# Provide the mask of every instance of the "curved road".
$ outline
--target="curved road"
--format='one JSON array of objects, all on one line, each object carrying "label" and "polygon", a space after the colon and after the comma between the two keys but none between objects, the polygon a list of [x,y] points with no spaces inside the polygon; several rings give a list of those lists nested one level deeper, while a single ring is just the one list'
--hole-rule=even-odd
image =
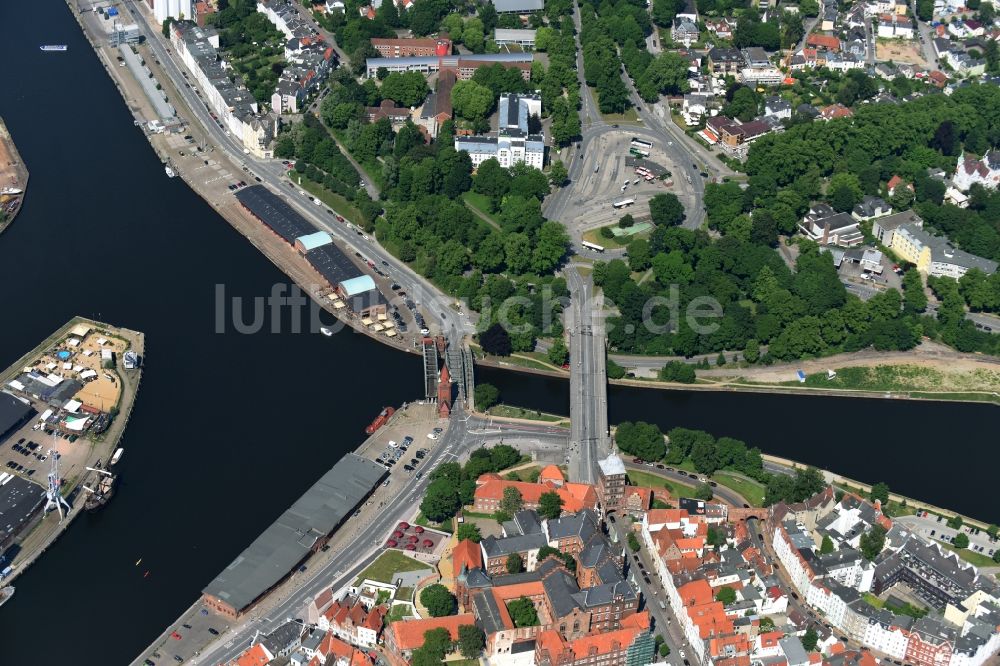
[{"label": "curved road", "polygon": [[[147,37],[146,42],[189,109],[194,114],[201,131],[206,132],[211,142],[230,159],[235,167],[245,163],[254,175],[280,195],[304,217],[348,246],[360,252],[377,263],[384,262],[391,277],[404,288],[417,304],[425,307],[432,332],[440,331],[453,344],[460,344],[465,334],[473,332],[473,326],[464,316],[460,317],[450,309],[452,300],[379,245],[374,239],[366,241],[345,225],[330,221],[329,216],[322,216],[323,209],[315,206],[305,197],[298,194],[299,188],[289,188],[285,166],[278,160],[261,159],[243,152],[245,148],[211,118],[206,102],[186,85],[186,78],[175,58],[173,46],[166,42],[158,26],[151,25],[145,10],[137,9],[135,0],[125,0],[125,5],[143,29]],[[451,316],[442,319],[441,313],[452,312]]]}]

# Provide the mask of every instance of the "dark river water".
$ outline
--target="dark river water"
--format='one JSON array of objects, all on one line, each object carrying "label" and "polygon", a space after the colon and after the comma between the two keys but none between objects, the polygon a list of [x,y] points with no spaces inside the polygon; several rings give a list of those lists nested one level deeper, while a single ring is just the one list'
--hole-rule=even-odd
[{"label": "dark river water", "polygon": [[[4,63],[0,110],[31,172],[28,196],[17,221],[0,238],[0,365],[4,368],[76,314],[147,333],[146,370],[135,409],[123,438],[122,482],[114,501],[100,514],[81,516],[49,552],[17,581],[17,596],[0,610],[0,664],[126,664],[195,599],[204,585],[334,462],[361,441],[363,428],[382,406],[420,397],[421,361],[349,332],[330,337],[292,333],[288,313],[279,329],[251,335],[216,331],[216,284],[245,299],[265,296],[286,278],[180,180],[168,178],[62,0],[0,4],[0,62]],[[998,456],[994,445],[1000,411],[994,407],[740,394],[685,393],[612,388],[609,395],[611,420],[647,419],[668,427],[684,425],[742,438],[764,450],[829,467],[863,480],[886,480],[894,489],[998,522],[1000,513],[989,492]],[[483,369],[479,378],[501,386],[505,401],[562,413],[568,409],[568,386],[562,381]],[[67,53],[40,53],[41,43],[66,43]],[[51,630],[59,633],[56,646],[38,643]]]}]

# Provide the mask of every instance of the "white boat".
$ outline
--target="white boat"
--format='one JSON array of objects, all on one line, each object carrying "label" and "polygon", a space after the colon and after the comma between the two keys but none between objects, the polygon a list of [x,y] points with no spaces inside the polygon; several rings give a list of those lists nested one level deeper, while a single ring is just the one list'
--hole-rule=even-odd
[{"label": "white boat", "polygon": [[42,45],[39,47],[41,51],[50,52],[63,52],[68,50],[68,45]]},{"label": "white boat", "polygon": [[321,327],[320,330],[321,333],[326,336],[329,337],[333,335],[333,331],[330,329],[326,327]]},{"label": "white boat", "polygon": [[113,465],[117,463],[121,457],[124,451],[120,446],[114,453],[110,461],[110,465]]},{"label": "white boat", "polygon": [[165,172],[168,177],[172,178],[176,176],[176,174],[172,168],[168,165],[166,165],[165,168]]},{"label": "white boat", "polygon": [[0,589],[0,606],[4,605],[13,595],[16,589],[12,586],[7,586]]},{"label": "white boat", "polygon": [[0,190],[0,195],[13,195],[22,194],[23,192],[22,188],[10,187],[5,187]]}]

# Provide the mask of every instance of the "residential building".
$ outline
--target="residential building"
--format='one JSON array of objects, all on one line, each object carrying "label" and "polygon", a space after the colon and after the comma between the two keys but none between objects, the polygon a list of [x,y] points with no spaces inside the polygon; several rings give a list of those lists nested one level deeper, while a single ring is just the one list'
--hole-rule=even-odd
[{"label": "residential building", "polygon": [[737,159],[744,159],[752,142],[770,132],[781,129],[780,124],[771,124],[765,119],[759,119],[745,123],[741,122],[737,119],[730,119],[720,115],[709,118],[706,122],[706,127],[701,134],[711,143],[717,143],[728,155]]},{"label": "residential building", "polygon": [[770,96],[765,99],[764,108],[764,114],[778,119],[787,119],[791,118],[792,112],[792,108],[791,103],[777,96]]},{"label": "residential building", "polygon": [[490,535],[480,541],[484,570],[490,574],[499,574],[506,573],[507,560],[515,553],[519,556],[526,571],[532,571],[536,568],[538,551],[549,543],[536,514],[532,509],[518,512],[509,522],[503,524],[503,534],[500,538]]},{"label": "residential building", "polygon": [[435,38],[371,38],[371,44],[383,58],[440,57],[451,55],[452,43],[446,34]]},{"label": "residential building", "polygon": [[819,116],[822,120],[828,121],[843,118],[849,118],[854,115],[851,109],[839,103],[835,103],[821,109]]},{"label": "residential building", "polygon": [[257,11],[266,15],[269,21],[283,33],[287,39],[295,39],[310,38],[316,36],[318,32],[313,24],[299,13],[295,6],[282,0],[257,0]]},{"label": "residential building", "polygon": [[704,21],[707,30],[723,40],[731,40],[736,26],[736,22],[733,18],[724,17],[719,19],[707,19]]},{"label": "residential building", "polygon": [[494,33],[494,42],[498,47],[503,46],[515,45],[525,49],[531,50],[535,49],[536,30],[532,29],[519,29],[495,28]]},{"label": "residential building", "polygon": [[191,72],[202,91],[203,97],[225,127],[250,153],[261,158],[273,158],[271,145],[276,132],[277,118],[270,114],[262,114],[254,97],[241,83],[233,83],[230,79],[229,71],[224,65],[218,52],[219,38],[217,31],[200,28],[193,21],[174,21],[170,28],[171,41],[186,68]]},{"label": "residential building", "polygon": [[692,21],[686,18],[675,18],[671,31],[671,38],[674,42],[681,43],[688,48],[699,39],[700,32],[696,24]]},{"label": "residential building", "polygon": [[933,236],[921,228],[911,224],[903,224],[896,229],[892,236],[892,242],[889,246],[901,259],[914,263],[919,271],[926,275],[959,278],[972,268],[977,268],[987,274],[991,274],[997,271],[997,262],[970,254],[954,247],[946,237]]},{"label": "residential building", "polygon": [[838,52],[841,48],[841,42],[839,38],[833,35],[829,35],[817,33],[812,33],[807,37],[806,44],[816,48],[822,48],[832,52]]},{"label": "residential building", "polygon": [[377,646],[383,628],[384,618],[388,611],[388,606],[380,605],[368,609],[358,597],[347,595],[335,602],[320,616],[317,625],[321,631],[331,632],[338,638],[351,644],[366,648]]},{"label": "residential building", "polygon": [[364,112],[366,120],[371,123],[376,122],[383,118],[387,118],[393,127],[397,128],[405,124],[413,116],[413,111],[404,107],[396,107],[392,100],[384,99],[378,107],[365,107]]},{"label": "residential building", "polygon": [[707,53],[707,62],[710,72],[715,75],[724,76],[737,76],[740,72],[744,65],[743,55],[737,48],[728,48],[714,47]]},{"label": "residential building", "polygon": [[892,212],[892,207],[880,197],[869,195],[865,195],[860,203],[855,206],[851,214],[856,220],[865,221],[888,215]]},{"label": "residential building", "polygon": [[696,93],[689,93],[684,96],[682,104],[682,114],[688,127],[698,125],[707,114],[709,99],[708,95]]},{"label": "residential building", "polygon": [[908,210],[875,219],[872,226],[872,233],[876,240],[887,247],[891,247],[895,231],[904,224],[908,224],[918,227],[922,227],[923,221],[913,210]]},{"label": "residential building", "polygon": [[995,190],[1000,183],[1000,149],[991,149],[980,160],[965,153],[959,156],[953,181],[956,188],[963,192],[967,192],[973,184],[978,184],[988,189]]},{"label": "residential building", "polygon": [[877,37],[885,39],[914,39],[914,29],[913,21],[905,16],[894,13],[883,15],[879,18],[877,32]]},{"label": "residential building", "polygon": [[846,213],[837,213],[829,206],[825,204],[814,205],[799,224],[800,230],[811,239],[823,245],[835,245],[841,247],[852,247],[859,244],[863,241],[863,234],[860,230],[858,220]]},{"label": "residential building", "polygon": [[537,94],[523,95],[503,93],[500,98],[498,131],[496,136],[455,137],[454,146],[456,150],[465,150],[470,156],[474,170],[486,159],[495,158],[505,169],[522,162],[540,170],[543,166],[545,153],[544,136],[537,134],[529,134],[529,123],[532,116],[541,117],[541,99]]}]

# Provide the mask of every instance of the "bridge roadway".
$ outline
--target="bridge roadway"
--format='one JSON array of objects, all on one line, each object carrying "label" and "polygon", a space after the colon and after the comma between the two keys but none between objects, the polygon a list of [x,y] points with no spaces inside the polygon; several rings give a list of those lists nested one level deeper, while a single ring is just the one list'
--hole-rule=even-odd
[{"label": "bridge roadway", "polygon": [[432,333],[436,327],[452,344],[461,345],[465,335],[475,331],[471,322],[451,309],[451,299],[441,292],[378,244],[371,234],[366,242],[346,225],[330,221],[329,216],[320,215],[324,209],[312,205],[307,198],[298,194],[299,188],[289,188],[285,167],[279,160],[258,158],[244,152],[244,146],[213,120],[204,100],[189,88],[172,45],[163,37],[160,26],[151,24],[145,9],[139,8],[134,0],[125,0],[124,4],[145,34],[147,44],[171,80],[174,87],[194,117],[188,121],[196,121],[211,143],[229,159],[239,172],[240,165],[246,164],[253,174],[281,196],[295,209],[318,228],[328,232],[346,245],[362,253],[376,263],[385,262],[392,278],[401,285],[414,301],[425,308]]},{"label": "bridge roadway", "polygon": [[[295,573],[295,587],[287,593],[285,587],[274,591],[236,627],[223,633],[187,663],[209,665],[224,664],[234,659],[249,646],[257,632],[269,633],[288,620],[299,617],[309,601],[325,588],[344,589],[383,552],[381,545],[397,524],[403,520],[412,520],[428,481],[429,473],[419,479],[411,476],[392,499],[385,502],[386,508],[371,522],[360,526],[356,537],[342,550],[333,552],[323,564],[310,563],[305,573]],[[427,472],[445,462],[457,461],[479,446],[502,441],[516,446],[523,451],[554,452],[564,448],[567,435],[565,428],[540,424],[500,423],[465,414],[460,404],[456,404],[449,426],[433,448],[424,467]],[[177,628],[172,623],[131,665],[138,666],[159,645],[170,643],[169,635]],[[349,519],[343,530],[355,527]]]},{"label": "bridge roadway", "polygon": [[603,299],[595,290],[590,278],[581,276],[574,266],[569,266],[565,272],[571,295],[571,305],[567,315],[567,329],[570,335],[570,412],[571,430],[570,441],[571,479],[591,483],[596,481],[596,461],[609,453],[605,332],[602,309]]}]

